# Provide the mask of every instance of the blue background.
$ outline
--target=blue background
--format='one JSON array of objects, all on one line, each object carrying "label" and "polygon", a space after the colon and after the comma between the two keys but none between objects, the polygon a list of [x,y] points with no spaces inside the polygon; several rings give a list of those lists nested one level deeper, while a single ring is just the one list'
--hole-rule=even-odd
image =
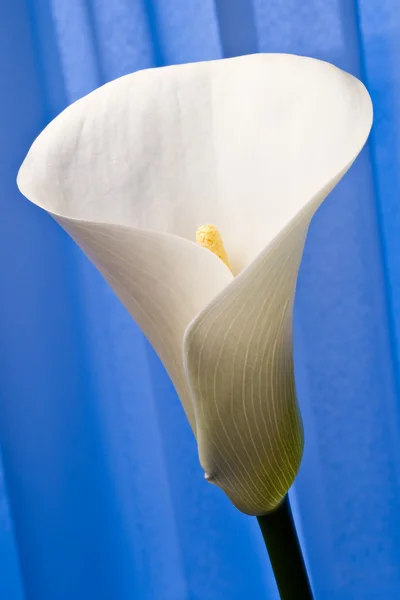
[{"label": "blue background", "polygon": [[399,394],[400,276],[399,200],[400,186],[400,13],[396,0],[16,0],[0,0],[0,443],[3,473],[0,479],[0,598],[6,600],[257,600],[278,598],[256,520],[238,513],[217,488],[204,484],[193,438],[173,389],[155,354],[106,284],[62,230],[16,191],[15,174],[31,142],[45,124],[71,102],[108,80],[141,68],[257,52],[292,52],[326,59],[364,79],[375,104],[375,126],[368,146],[313,220],[300,275],[295,312],[295,346],[298,393],[306,429],[306,449],[301,471],[291,494],[297,521],[317,600],[394,600],[400,597],[400,417]]}]

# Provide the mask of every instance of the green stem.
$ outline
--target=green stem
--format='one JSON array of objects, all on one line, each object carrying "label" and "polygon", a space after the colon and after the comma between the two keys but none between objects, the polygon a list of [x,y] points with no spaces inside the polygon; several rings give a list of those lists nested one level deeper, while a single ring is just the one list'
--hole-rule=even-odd
[{"label": "green stem", "polygon": [[273,512],[257,517],[264,539],[270,559],[280,596],[281,600],[313,600],[312,592],[293,519],[288,494],[281,503]]}]

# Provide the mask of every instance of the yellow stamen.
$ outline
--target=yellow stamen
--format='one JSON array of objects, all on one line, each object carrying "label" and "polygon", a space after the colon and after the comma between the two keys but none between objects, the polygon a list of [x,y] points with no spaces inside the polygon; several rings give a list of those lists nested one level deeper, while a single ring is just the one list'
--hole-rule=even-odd
[{"label": "yellow stamen", "polygon": [[221,236],[218,230],[215,226],[208,224],[209,225],[204,225],[198,228],[196,232],[196,243],[208,249],[221,259],[225,263],[227,267],[231,270],[228,258],[223,243]]}]

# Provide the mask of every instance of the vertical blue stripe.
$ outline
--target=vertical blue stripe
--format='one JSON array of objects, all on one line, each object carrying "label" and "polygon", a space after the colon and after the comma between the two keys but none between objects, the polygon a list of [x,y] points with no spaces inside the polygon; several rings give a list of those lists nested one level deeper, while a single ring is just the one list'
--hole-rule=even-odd
[{"label": "vertical blue stripe", "polygon": [[254,12],[251,0],[237,0],[233,2],[230,0],[215,0],[216,9],[220,32],[221,42],[223,51],[224,58],[255,53],[258,51],[258,44],[256,27],[254,19]]},{"label": "vertical blue stripe", "polygon": [[373,142],[372,147],[374,173],[377,193],[377,213],[381,236],[384,260],[389,320],[398,390],[400,386],[400,271],[398,267],[400,219],[399,199],[400,189],[400,145],[399,140],[400,112],[400,76],[398,70],[398,63],[400,56],[399,34],[400,30],[400,16],[396,2],[385,0],[377,4],[366,0],[355,0],[359,17],[359,33],[362,44],[365,74],[374,105],[374,125],[371,138]]},{"label": "vertical blue stripe", "polygon": [[23,581],[21,577],[20,566],[15,539],[14,527],[8,499],[2,462],[0,460],[0,566],[0,598],[15,600],[24,600]]},{"label": "vertical blue stripe", "polygon": [[157,66],[158,62],[158,40],[153,36],[147,10],[144,2],[133,2],[129,0],[114,0],[108,3],[101,0],[90,0],[93,27],[96,37],[99,56],[99,61],[102,66],[105,82],[137,70]]},{"label": "vertical blue stripe", "polygon": [[[72,102],[85,95],[103,83],[104,79],[102,66],[99,60],[99,52],[89,4],[82,0],[70,0],[66,3],[62,0],[47,0],[52,19],[58,45],[61,66],[68,103]],[[31,8],[35,7],[34,1]]]},{"label": "vertical blue stripe", "polygon": [[182,2],[182,0],[144,0],[150,15],[154,34],[158,42],[163,65],[176,64],[186,62],[193,62],[216,59],[221,57],[221,50],[218,27],[216,19],[214,0],[193,0],[189,2]]}]

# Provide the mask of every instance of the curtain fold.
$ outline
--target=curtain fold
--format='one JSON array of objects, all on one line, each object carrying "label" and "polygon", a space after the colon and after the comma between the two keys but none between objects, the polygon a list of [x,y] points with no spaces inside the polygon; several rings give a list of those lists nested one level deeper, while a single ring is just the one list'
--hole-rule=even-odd
[{"label": "curtain fold", "polygon": [[0,597],[9,600],[103,600],[232,600],[278,598],[256,520],[237,512],[219,489],[205,484],[197,456],[196,445],[173,387],[156,355],[99,274],[56,224],[25,200],[15,188],[16,171],[35,135],[64,107],[105,82],[138,69],[259,52],[295,52],[330,61],[366,81],[375,105],[375,124],[371,142],[313,220],[300,275],[295,306],[295,355],[297,388],[305,425],[306,447],[300,474],[291,492],[299,532],[317,600],[393,600],[400,595],[400,445],[399,370],[400,284],[398,271],[399,117],[399,84],[398,64],[400,20],[394,0],[274,0],[4,0],[0,5],[0,207],[0,270],[2,287],[0,318],[0,441],[4,478],[0,478]]}]

